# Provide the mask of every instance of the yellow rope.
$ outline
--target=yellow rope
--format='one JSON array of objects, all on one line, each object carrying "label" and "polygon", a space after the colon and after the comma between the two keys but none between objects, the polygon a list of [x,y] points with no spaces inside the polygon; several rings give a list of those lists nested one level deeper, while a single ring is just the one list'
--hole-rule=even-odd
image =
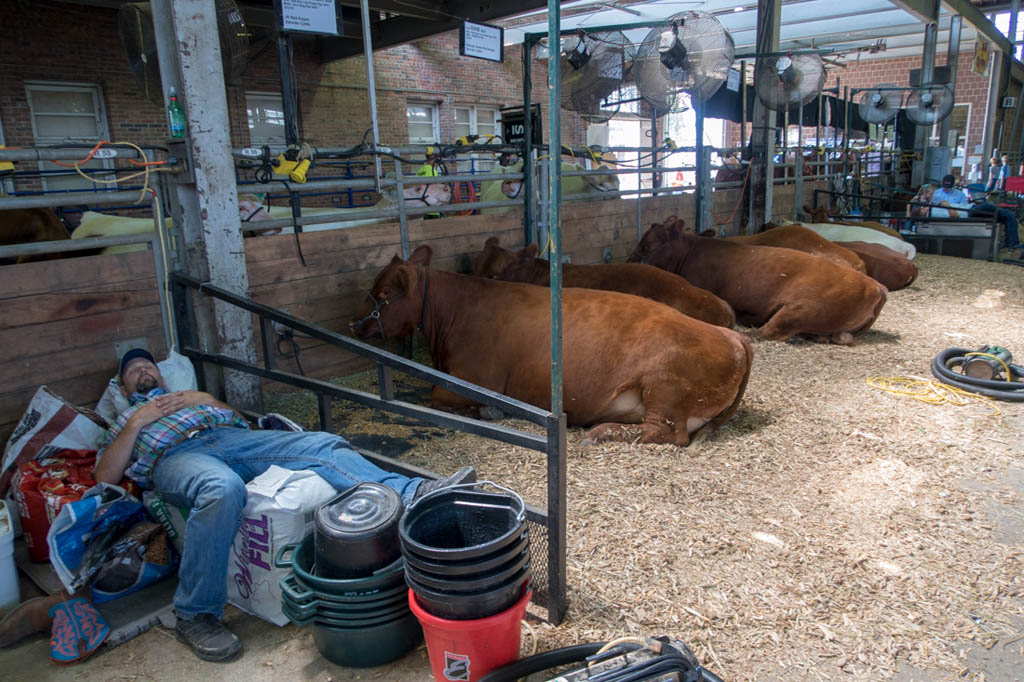
[{"label": "yellow rope", "polygon": [[990,397],[968,391],[933,380],[921,380],[910,377],[869,377],[865,382],[870,386],[897,395],[907,395],[918,401],[933,405],[951,404],[957,406],[966,406],[972,404],[972,400],[982,401],[985,405],[993,410],[992,416],[999,416],[1003,413],[996,403]]}]

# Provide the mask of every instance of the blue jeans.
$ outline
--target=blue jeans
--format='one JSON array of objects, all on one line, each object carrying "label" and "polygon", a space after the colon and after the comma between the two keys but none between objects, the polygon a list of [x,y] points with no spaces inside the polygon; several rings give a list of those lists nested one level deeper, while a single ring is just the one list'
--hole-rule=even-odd
[{"label": "blue jeans", "polygon": [[396,490],[407,505],[423,478],[410,478],[381,469],[354,451],[344,438],[324,432],[300,432],[249,430],[230,427],[217,427],[206,431],[165,451],[152,474],[154,487],[168,503],[190,510],[186,525],[184,550],[178,573],[179,582],[174,599],[175,610],[181,618],[190,619],[203,612],[221,616],[227,597],[226,583],[231,545],[241,525],[247,497],[246,483],[275,465],[291,470],[312,470],[340,491],[364,481],[377,482]]}]

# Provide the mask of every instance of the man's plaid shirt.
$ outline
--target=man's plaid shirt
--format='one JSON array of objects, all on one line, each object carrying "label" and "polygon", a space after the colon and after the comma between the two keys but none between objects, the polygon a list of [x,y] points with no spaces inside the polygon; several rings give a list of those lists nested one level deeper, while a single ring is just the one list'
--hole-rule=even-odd
[{"label": "man's plaid shirt", "polygon": [[[185,408],[160,419],[141,429],[133,448],[130,463],[124,473],[144,489],[152,488],[151,475],[156,462],[167,448],[177,443],[193,429],[217,426],[229,426],[248,429],[248,423],[234,411],[211,406],[198,405],[194,407]],[[161,388],[156,388],[144,395],[135,393],[129,398],[131,406],[121,414],[104,435],[100,443],[97,461],[102,457],[105,450],[121,432],[131,416],[150,400],[168,392]]]}]

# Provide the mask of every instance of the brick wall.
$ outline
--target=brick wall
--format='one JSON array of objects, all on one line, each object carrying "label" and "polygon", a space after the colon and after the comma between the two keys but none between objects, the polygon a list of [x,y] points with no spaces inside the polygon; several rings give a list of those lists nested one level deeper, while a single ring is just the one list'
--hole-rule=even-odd
[{"label": "brick wall", "polygon": [[[5,28],[5,40],[0,43],[0,113],[8,146],[32,146],[34,142],[25,82],[31,80],[99,84],[102,90],[111,140],[152,146],[164,143],[168,129],[164,109],[144,99],[130,71],[118,37],[116,10],[45,1],[13,0],[0,4],[0,21]],[[458,56],[458,32],[449,33],[375,53],[378,114],[382,144],[397,145],[408,143],[405,108],[407,100],[438,102],[442,142],[454,140],[453,107],[461,104],[495,107],[521,104],[521,50],[517,47],[506,49],[504,64]],[[319,146],[346,146],[359,143],[370,122],[364,58],[357,57],[322,65],[315,60],[312,39],[296,37],[294,52],[300,103],[300,125],[304,140]],[[281,92],[276,44],[271,44],[254,58],[238,84],[226,87],[233,146],[246,146],[249,142],[245,103],[245,92]],[[585,141],[585,123],[575,115],[562,111],[563,143],[573,144]],[[536,61],[532,73],[535,103],[543,101],[545,120],[547,115],[546,62]],[[18,189],[28,189],[34,183],[19,183]],[[31,165],[19,164],[19,171]]]}]

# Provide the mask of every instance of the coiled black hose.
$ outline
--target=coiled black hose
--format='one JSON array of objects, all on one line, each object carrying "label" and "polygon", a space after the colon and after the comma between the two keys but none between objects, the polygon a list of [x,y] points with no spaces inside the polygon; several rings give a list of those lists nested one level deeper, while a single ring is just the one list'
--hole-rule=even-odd
[{"label": "coiled black hose", "polygon": [[[477,682],[514,682],[529,675],[549,669],[580,662],[596,654],[605,646],[606,642],[597,642],[566,647],[545,652],[512,662],[489,672]],[[698,672],[701,676],[696,679],[706,682],[723,682],[719,677],[702,668],[698,668]],[[656,670],[645,670],[646,675],[657,671]],[[631,645],[633,649],[642,648],[638,645]],[[657,659],[648,663],[659,663]]]},{"label": "coiled black hose", "polygon": [[950,367],[963,363],[968,353],[975,352],[969,349],[959,348],[947,348],[938,354],[932,361],[931,370],[934,376],[941,381],[961,389],[990,397],[999,400],[1017,402],[1024,402],[1024,382],[1018,380],[1024,379],[1024,367],[1014,364],[1008,364],[1012,376],[1010,382],[983,379],[967,376],[954,371]]}]

